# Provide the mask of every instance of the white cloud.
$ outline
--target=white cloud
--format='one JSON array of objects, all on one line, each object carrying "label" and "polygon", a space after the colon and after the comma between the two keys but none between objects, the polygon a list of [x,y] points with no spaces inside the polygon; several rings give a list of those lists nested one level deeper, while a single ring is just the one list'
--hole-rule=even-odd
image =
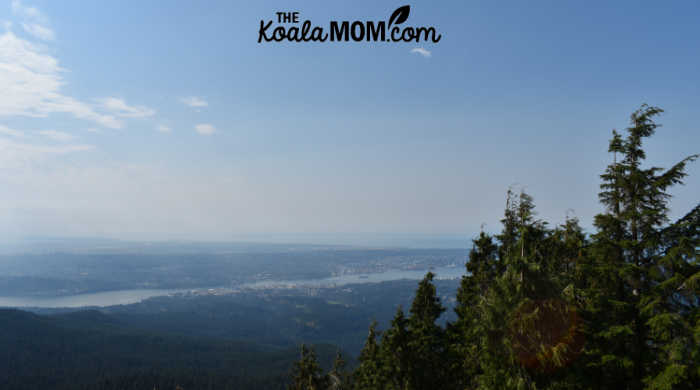
[{"label": "white cloud", "polygon": [[40,162],[52,156],[60,155],[91,150],[95,147],[91,145],[77,144],[70,144],[52,145],[15,141],[4,137],[0,137],[0,167],[5,173]]},{"label": "white cloud", "polygon": [[104,109],[112,112],[116,115],[121,117],[138,118],[148,117],[155,114],[155,110],[144,106],[130,106],[122,99],[111,97],[98,99]]},{"label": "white cloud", "polygon": [[195,131],[200,134],[203,135],[209,135],[213,134],[216,130],[215,127],[210,124],[197,124],[195,127]]},{"label": "white cloud", "polygon": [[9,128],[3,125],[0,125],[0,134],[15,137],[17,138],[25,136],[23,135],[25,134],[21,131]]},{"label": "white cloud", "polygon": [[50,41],[55,40],[55,35],[53,31],[49,28],[40,25],[35,23],[22,23],[21,25],[26,32],[42,40]]},{"label": "white cloud", "polygon": [[39,134],[46,137],[56,141],[65,142],[75,139],[76,137],[70,134],[63,132],[52,130],[45,130],[43,131],[39,131]]},{"label": "white cloud", "polygon": [[35,45],[14,35],[10,30],[0,36],[0,92],[0,117],[8,116],[46,117],[52,113],[68,113],[77,118],[93,121],[105,127],[112,128],[122,128],[122,123],[112,115],[108,115],[97,112],[93,107],[74,98],[61,94],[61,88],[65,83],[61,75],[64,70],[58,65],[58,61]]},{"label": "white cloud", "polygon": [[13,14],[20,17],[22,19],[21,26],[27,33],[41,40],[50,41],[55,39],[55,35],[52,29],[48,27],[48,18],[35,7],[25,6],[19,0],[13,0],[11,4]]},{"label": "white cloud", "polygon": [[12,0],[11,4],[12,12],[20,16],[28,19],[37,20],[44,22],[46,21],[46,17],[35,7],[28,6],[24,6],[21,1],[17,0]]},{"label": "white cloud", "polygon": [[156,127],[156,131],[164,133],[168,133],[171,132],[172,129],[170,127],[161,124]]},{"label": "white cloud", "polygon": [[189,97],[185,97],[180,99],[182,103],[186,105],[194,108],[197,107],[204,107],[208,106],[208,102],[201,98],[193,96]]},{"label": "white cloud", "polygon": [[419,54],[424,57],[427,58],[428,58],[432,56],[432,53],[424,48],[420,47],[419,48],[415,48],[410,51],[410,53]]}]

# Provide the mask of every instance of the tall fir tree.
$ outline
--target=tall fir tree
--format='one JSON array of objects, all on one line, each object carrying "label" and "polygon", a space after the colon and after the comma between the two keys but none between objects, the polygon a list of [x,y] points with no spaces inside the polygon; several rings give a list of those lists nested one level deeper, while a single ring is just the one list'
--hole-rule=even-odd
[{"label": "tall fir tree", "polygon": [[391,326],[382,334],[381,348],[381,355],[383,371],[383,375],[386,380],[386,389],[397,390],[404,390],[410,388],[410,377],[412,364],[411,362],[414,357],[409,349],[410,335],[408,331],[408,318],[406,318],[402,308],[400,306],[391,322]]},{"label": "tall fir tree", "polygon": [[447,333],[450,344],[450,378],[454,388],[473,388],[477,386],[477,379],[481,372],[480,358],[484,348],[483,340],[485,335],[482,312],[487,293],[496,279],[500,276],[501,268],[498,259],[498,247],[491,236],[482,231],[477,239],[473,240],[466,267],[467,274],[462,277],[457,294],[455,310],[457,317],[456,323],[448,324]]},{"label": "tall fir tree", "polygon": [[[643,168],[642,164],[646,156],[642,146],[643,140],[653,135],[659,126],[652,119],[664,111],[659,108],[643,105],[631,115],[631,124],[624,139],[615,131],[608,150],[614,154],[613,162],[602,176],[600,199],[606,211],[596,216],[594,223],[598,231],[593,237],[592,252],[595,272],[590,275],[589,336],[591,346],[588,350],[590,366],[596,370],[599,388],[641,389],[659,377],[657,373],[666,363],[659,360],[659,328],[654,326],[655,306],[663,307],[669,299],[660,295],[660,287],[666,280],[663,270],[664,257],[662,230],[668,219],[668,189],[683,180],[687,163],[698,158],[690,155],[666,171],[657,167]],[[662,387],[683,380],[679,370],[675,376],[670,373],[657,387]]]},{"label": "tall fir tree", "polygon": [[412,357],[409,372],[410,372],[409,389],[442,388],[446,386],[445,376],[445,363],[447,352],[444,330],[436,323],[438,319],[445,310],[437,295],[436,288],[432,281],[435,275],[429,271],[419,285],[410,309],[410,317],[408,321],[408,330],[410,337],[408,347]]},{"label": "tall fir tree", "polygon": [[650,373],[644,380],[647,388],[658,389],[692,389],[700,387],[700,296],[700,263],[698,259],[698,249],[700,245],[700,204],[688,214],[660,232],[662,244],[658,266],[650,271],[652,291],[642,302],[641,312],[650,319],[646,322],[649,328],[649,347],[656,358],[651,362]]},{"label": "tall fir tree", "polygon": [[350,381],[350,377],[346,369],[346,363],[340,351],[338,350],[335,357],[332,367],[330,371],[327,375],[327,388],[330,390],[348,390],[351,388]]},{"label": "tall fir tree", "polygon": [[383,389],[386,381],[384,375],[380,353],[379,346],[377,342],[378,335],[376,330],[377,322],[373,321],[369,328],[368,335],[364,346],[358,358],[359,364],[354,373],[353,381],[355,389],[359,390],[364,389],[372,390],[377,389]]},{"label": "tall fir tree", "polygon": [[292,390],[323,390],[327,388],[327,378],[323,375],[314,350],[302,344],[300,354],[300,359],[296,362],[294,364],[292,372],[292,382],[288,389]]},{"label": "tall fir tree", "polygon": [[[523,389],[536,387],[533,377],[526,367],[522,364],[523,355],[536,347],[528,345],[525,349],[522,338],[516,336],[537,331],[531,327],[532,314],[536,308],[528,305],[534,300],[542,298],[549,289],[542,271],[543,259],[543,241],[547,236],[546,224],[534,218],[534,203],[532,197],[524,192],[516,196],[513,192],[508,190],[505,215],[502,221],[503,227],[501,234],[497,236],[501,244],[498,251],[500,274],[494,278],[482,301],[481,309],[482,343],[480,362],[480,372],[476,379],[479,389],[500,388],[514,388]],[[536,359],[534,353],[527,359]]]}]

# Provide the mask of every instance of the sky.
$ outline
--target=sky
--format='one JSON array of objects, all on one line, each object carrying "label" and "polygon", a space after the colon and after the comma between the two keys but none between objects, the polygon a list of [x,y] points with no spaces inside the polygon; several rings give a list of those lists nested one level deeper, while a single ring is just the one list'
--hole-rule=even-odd
[{"label": "sky", "polygon": [[[314,25],[327,26],[330,20],[385,20],[405,2],[343,1],[252,2],[210,1],[12,1],[0,2],[0,234],[5,241],[27,237],[99,237],[153,240],[234,240],[244,237],[307,240],[325,236],[342,243],[344,237],[471,237],[481,229],[498,232],[508,187],[533,194],[540,217],[555,225],[575,215],[590,232],[593,216],[602,210],[597,200],[599,175],[611,160],[606,148],[612,130],[628,127],[630,113],[645,103],[665,108],[657,134],[646,143],[649,164],[666,167],[700,150],[697,110],[700,105],[700,3],[693,1],[565,2],[413,1],[406,25],[435,27],[442,37],[439,42],[350,42],[258,43],[259,22],[276,19],[275,12],[294,11]],[[680,217],[697,204],[700,187],[700,170],[697,162],[689,167],[685,186],[672,189],[671,217]]]}]

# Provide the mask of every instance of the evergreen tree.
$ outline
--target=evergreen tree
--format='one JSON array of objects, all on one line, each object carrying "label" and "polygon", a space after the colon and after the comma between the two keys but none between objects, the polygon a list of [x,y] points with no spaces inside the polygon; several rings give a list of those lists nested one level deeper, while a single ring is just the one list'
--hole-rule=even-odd
[{"label": "evergreen tree", "polygon": [[588,354],[591,359],[590,367],[597,369],[598,387],[639,389],[659,378],[659,369],[667,372],[664,380],[655,387],[671,386],[683,380],[683,370],[666,371],[667,361],[659,357],[659,346],[665,343],[658,338],[665,333],[659,326],[664,322],[669,325],[670,317],[662,315],[661,308],[667,306],[669,298],[660,294],[667,279],[664,263],[674,262],[673,258],[664,255],[662,228],[668,221],[668,188],[683,181],[686,164],[698,156],[689,156],[666,171],[657,167],[643,168],[642,163],[646,156],[642,146],[643,139],[653,135],[658,126],[652,119],[663,111],[659,108],[643,105],[631,115],[631,124],[625,139],[615,131],[608,150],[614,154],[614,161],[602,176],[600,199],[606,210],[595,217],[595,225],[598,231],[593,237],[593,260],[596,272],[591,275],[589,315],[591,345]]},{"label": "evergreen tree", "polygon": [[341,352],[337,351],[331,371],[327,374],[328,389],[333,390],[350,390],[350,378],[348,374],[345,369],[346,363],[342,356]]},{"label": "evergreen tree", "polygon": [[445,366],[444,361],[447,355],[444,330],[435,322],[445,310],[436,293],[436,289],[432,281],[435,275],[429,271],[419,285],[410,309],[411,316],[408,321],[408,330],[410,337],[408,346],[411,356],[409,389],[444,388],[445,384]]},{"label": "evergreen tree", "polygon": [[364,389],[383,389],[386,381],[383,375],[383,369],[380,354],[379,347],[377,343],[377,322],[373,321],[369,328],[368,336],[358,359],[359,364],[354,373],[353,381],[355,388],[359,390]]},{"label": "evergreen tree", "polygon": [[480,306],[481,338],[481,352],[479,374],[476,378],[477,388],[483,389],[498,388],[534,388],[535,384],[531,374],[527,371],[526,362],[534,366],[537,359],[535,351],[539,346],[528,338],[523,339],[523,335],[529,336],[538,331],[532,327],[536,320],[533,316],[537,314],[536,307],[531,304],[534,300],[543,298],[548,286],[542,272],[544,241],[548,234],[545,223],[534,218],[534,203],[532,197],[522,191],[517,197],[509,189],[502,231],[498,237],[501,242],[499,250],[499,269],[501,273],[494,278],[485,294]]},{"label": "evergreen tree", "polygon": [[411,361],[413,357],[409,348],[410,335],[407,328],[408,322],[401,307],[399,307],[392,321],[389,329],[383,333],[381,344],[381,354],[383,371],[383,375],[386,379],[386,388],[393,390],[401,390],[410,388],[410,372],[412,365]]},{"label": "evergreen tree", "polygon": [[504,213],[504,217],[501,221],[503,227],[501,233],[496,237],[500,243],[498,250],[498,255],[499,259],[503,259],[507,258],[512,250],[515,250],[515,244],[518,239],[519,233],[518,202],[515,193],[509,187],[506,197],[506,205]]},{"label": "evergreen tree", "polygon": [[[568,219],[564,225],[554,230],[548,229],[546,223],[535,218],[534,201],[530,195],[521,192],[517,198],[509,191],[502,232],[498,237],[503,241],[496,251],[502,258],[490,261],[493,270],[484,274],[489,287],[480,291],[478,305],[459,304],[458,313],[465,310],[475,317],[469,331],[478,342],[478,365],[471,380],[473,388],[546,388],[569,387],[572,383],[571,377],[551,374],[569,364],[583,347],[577,320],[575,278],[585,239],[580,227],[575,219]],[[475,249],[484,246],[475,242]],[[482,251],[474,250],[473,255]]]},{"label": "evergreen tree", "polygon": [[649,317],[648,321],[650,342],[648,344],[656,358],[652,363],[650,375],[645,380],[646,387],[654,389],[692,389],[700,387],[700,298],[698,294],[700,290],[700,262],[698,262],[697,250],[700,246],[700,204],[685,216],[661,232],[662,247],[658,266],[649,274],[653,284],[651,293],[642,303],[642,313]]},{"label": "evergreen tree", "polygon": [[482,312],[487,292],[494,282],[500,275],[500,264],[497,257],[498,249],[491,236],[482,231],[477,239],[473,240],[473,244],[466,265],[467,274],[463,276],[457,294],[457,303],[455,310],[458,317],[456,323],[448,325],[447,333],[450,344],[450,372],[449,376],[454,388],[474,388],[477,384],[476,380],[481,371],[480,360],[484,346],[482,342],[485,335]]},{"label": "evergreen tree", "polygon": [[323,390],[327,388],[327,378],[323,375],[314,350],[309,348],[302,344],[300,354],[300,360],[294,363],[292,374],[292,383],[289,388],[291,390]]}]

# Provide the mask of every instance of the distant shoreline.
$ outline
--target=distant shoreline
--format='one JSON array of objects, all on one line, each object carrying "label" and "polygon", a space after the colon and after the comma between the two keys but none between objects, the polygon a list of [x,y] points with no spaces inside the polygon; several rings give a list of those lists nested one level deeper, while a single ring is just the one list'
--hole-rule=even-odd
[{"label": "distant shoreline", "polygon": [[64,308],[103,307],[132,304],[154,297],[188,293],[233,293],[244,290],[288,289],[297,288],[317,288],[336,287],[355,284],[376,283],[399,280],[419,280],[429,271],[435,273],[438,279],[455,279],[464,274],[465,268],[451,265],[417,270],[390,270],[382,272],[363,274],[351,274],[321,278],[301,280],[267,280],[243,283],[236,286],[227,287],[223,286],[170,289],[133,289],[106,291],[63,296],[43,297],[0,297],[0,308]]}]

